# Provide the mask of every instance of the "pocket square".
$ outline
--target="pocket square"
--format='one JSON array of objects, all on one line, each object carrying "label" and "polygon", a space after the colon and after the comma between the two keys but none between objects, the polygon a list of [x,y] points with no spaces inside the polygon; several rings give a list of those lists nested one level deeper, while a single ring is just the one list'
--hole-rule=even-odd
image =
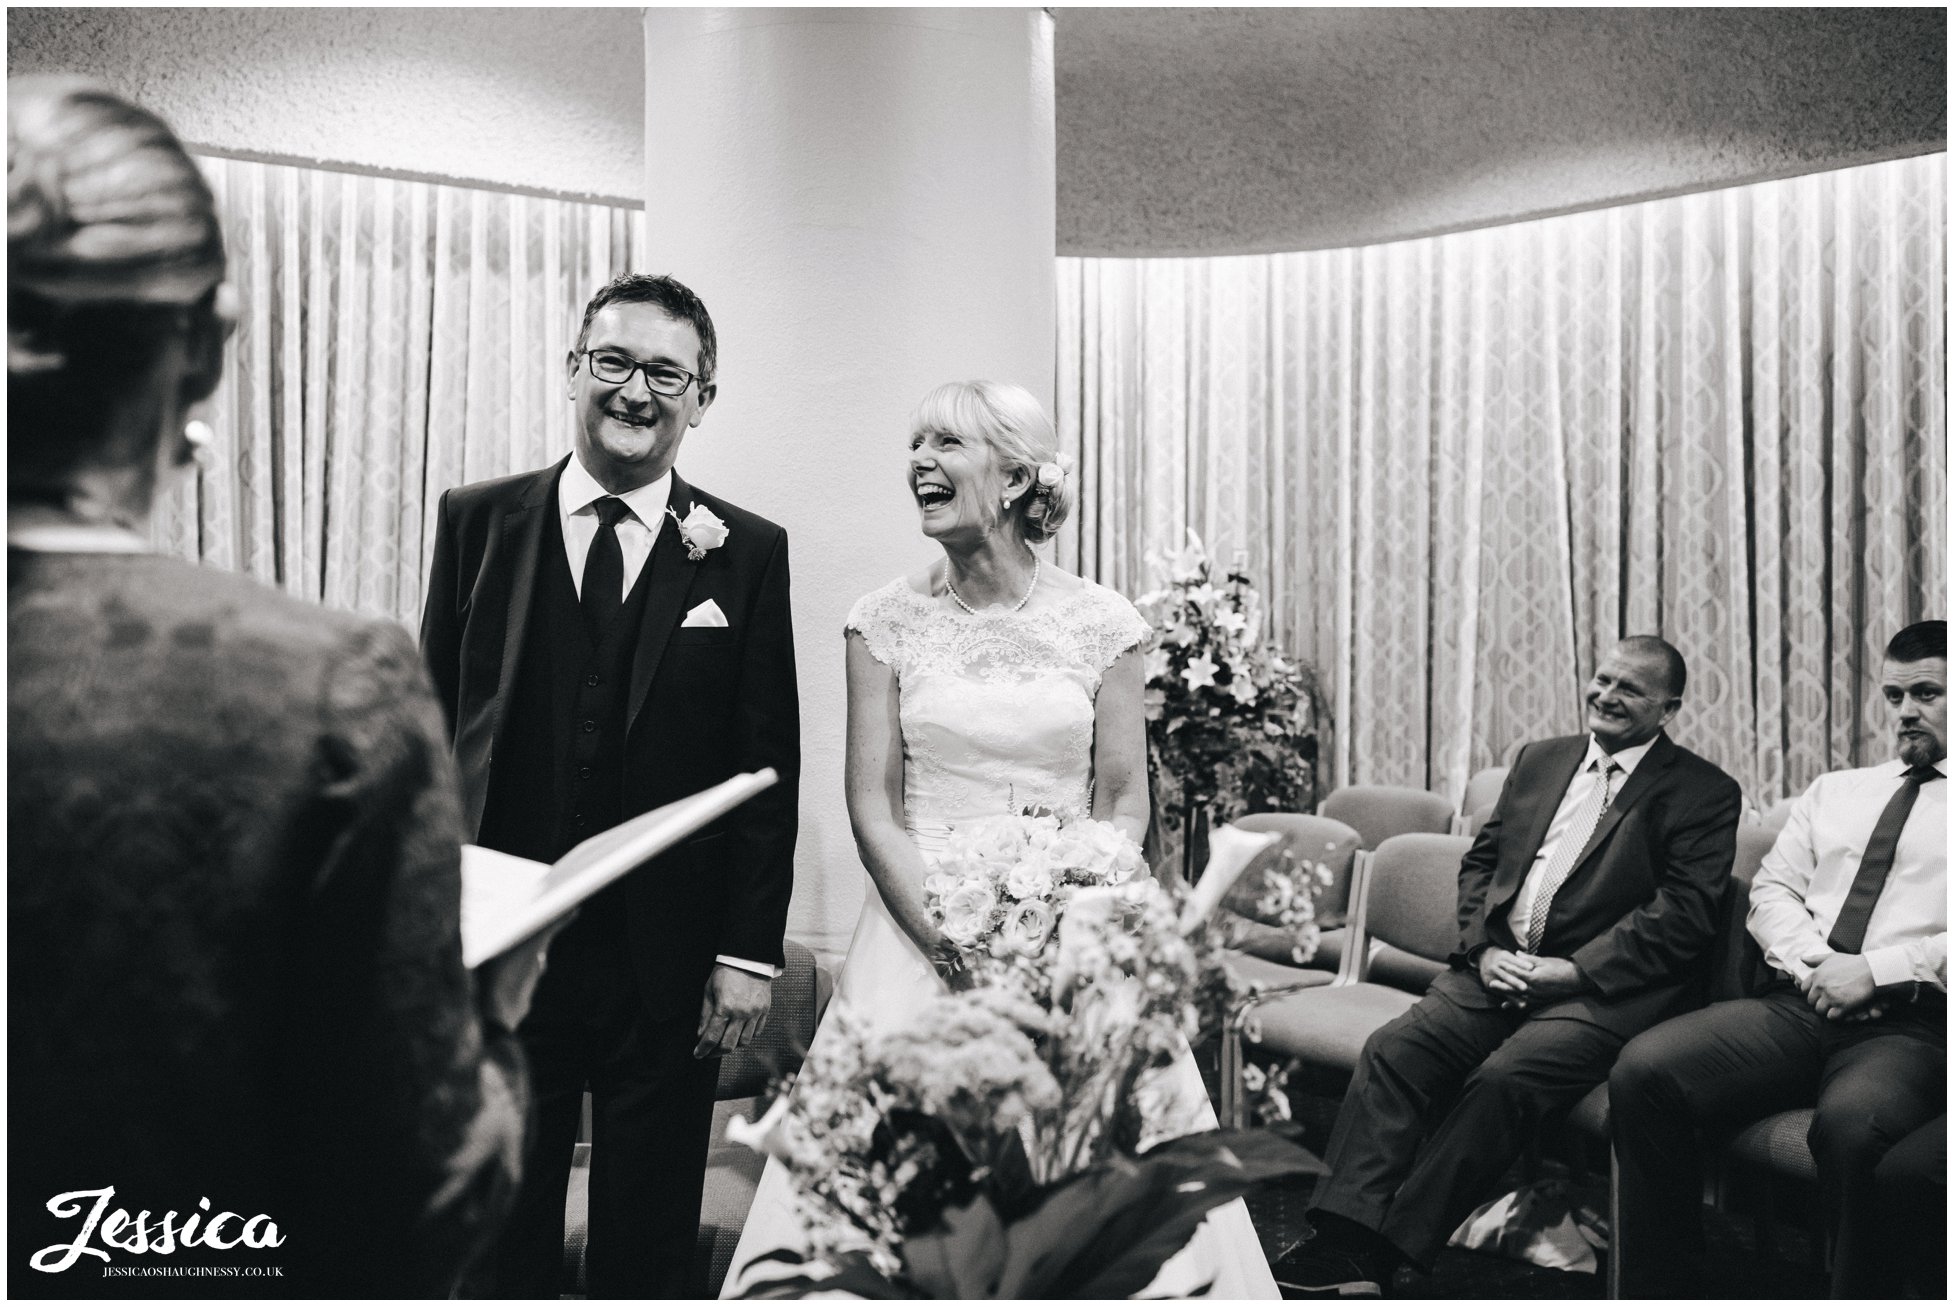
[{"label": "pocket square", "polygon": [[708,599],[687,612],[681,624],[684,627],[729,627],[728,620],[715,601]]}]

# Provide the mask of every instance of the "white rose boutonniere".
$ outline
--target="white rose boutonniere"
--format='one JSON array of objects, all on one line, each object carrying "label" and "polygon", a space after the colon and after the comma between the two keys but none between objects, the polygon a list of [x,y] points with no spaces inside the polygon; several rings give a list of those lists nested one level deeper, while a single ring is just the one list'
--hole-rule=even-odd
[{"label": "white rose boutonniere", "polygon": [[726,524],[702,504],[695,504],[684,520],[679,519],[675,511],[668,507],[667,511],[677,525],[691,561],[700,561],[708,551],[722,547],[730,532]]}]

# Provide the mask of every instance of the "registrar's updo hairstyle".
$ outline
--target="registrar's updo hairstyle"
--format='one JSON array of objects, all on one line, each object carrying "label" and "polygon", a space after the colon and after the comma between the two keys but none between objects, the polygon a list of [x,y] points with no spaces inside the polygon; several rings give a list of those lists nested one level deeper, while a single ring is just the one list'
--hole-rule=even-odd
[{"label": "registrar's updo hairstyle", "polygon": [[1030,477],[1030,488],[1016,499],[1011,510],[1026,541],[1035,545],[1051,539],[1070,514],[1076,498],[1076,480],[1069,470],[1060,472],[1054,485],[1042,485],[1039,468],[1060,463],[1052,421],[1032,393],[1016,384],[979,380],[945,383],[927,394],[911,416],[911,435],[944,430],[968,440],[981,439],[993,450],[1002,471],[1022,467]]},{"label": "registrar's updo hairstyle", "polygon": [[9,493],[58,484],[76,467],[134,462],[153,455],[154,448],[109,449],[122,425],[108,420],[172,339],[184,338],[191,365],[177,398],[187,405],[207,397],[221,374],[225,327],[215,303],[226,268],[221,228],[210,187],[173,132],[160,119],[97,82],[69,75],[11,78],[8,85]]}]

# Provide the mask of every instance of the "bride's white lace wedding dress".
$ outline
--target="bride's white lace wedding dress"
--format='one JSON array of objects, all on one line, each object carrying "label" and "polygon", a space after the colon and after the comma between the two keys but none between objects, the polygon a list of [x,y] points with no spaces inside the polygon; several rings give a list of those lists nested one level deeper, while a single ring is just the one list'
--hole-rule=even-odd
[{"label": "bride's white lace wedding dress", "polygon": [[[906,827],[927,861],[941,850],[953,822],[1036,806],[1083,809],[1091,792],[1095,699],[1103,672],[1147,634],[1148,626],[1124,597],[1090,582],[1015,614],[999,608],[972,615],[948,608],[899,579],[859,599],[846,624],[897,677],[904,758]],[[891,915],[871,882],[832,1000],[860,1021],[887,1020],[943,987],[932,966]],[[1211,1282],[1210,1299],[1279,1297],[1243,1202],[1238,1200],[1211,1213],[1188,1246],[1165,1266],[1146,1296],[1184,1296]],[[806,1247],[785,1169],[768,1160],[722,1293],[740,1292],[750,1260],[775,1249]],[[1213,1128],[1216,1122],[1191,1056],[1184,1056],[1169,1074],[1179,1127],[1166,1135]],[[782,1272],[762,1266],[755,1280]]]}]

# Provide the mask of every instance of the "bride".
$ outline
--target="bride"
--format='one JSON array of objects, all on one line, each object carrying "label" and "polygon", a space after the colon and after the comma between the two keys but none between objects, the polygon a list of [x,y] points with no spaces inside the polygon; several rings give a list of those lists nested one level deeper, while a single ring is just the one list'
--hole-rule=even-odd
[{"label": "bride", "polygon": [[[1084,809],[1139,841],[1148,819],[1140,643],[1149,628],[1129,603],[1113,591],[1043,563],[1032,547],[1051,538],[1069,513],[1076,489],[1056,457],[1052,425],[1036,400],[1019,386],[979,381],[943,385],[926,396],[913,417],[907,470],[925,534],[943,548],[944,560],[859,599],[846,623],[848,706],[846,785],[852,827],[872,883],[832,999],[862,1023],[888,1019],[942,988],[959,950],[929,921],[922,883],[953,822],[1031,807]],[[1184,1296],[1211,1282],[1209,1297],[1278,1297],[1244,1204],[1238,1200],[1213,1212],[1186,1247],[1163,1267],[1146,1296]],[[743,1290],[750,1261],[780,1248],[805,1248],[785,1168],[769,1159],[736,1250],[724,1293]],[[1171,1069],[1183,1099],[1196,1102],[1184,1129],[1212,1129],[1216,1123],[1190,1055]],[[754,1282],[781,1273],[761,1265]]]}]

